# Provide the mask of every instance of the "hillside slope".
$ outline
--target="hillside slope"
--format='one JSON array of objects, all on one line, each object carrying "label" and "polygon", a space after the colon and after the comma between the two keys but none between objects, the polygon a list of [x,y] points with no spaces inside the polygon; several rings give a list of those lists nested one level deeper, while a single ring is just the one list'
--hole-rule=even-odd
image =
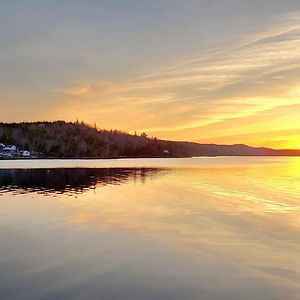
[{"label": "hillside slope", "polygon": [[[266,148],[255,148],[244,145],[222,145],[204,144],[159,140],[155,138],[147,138],[144,134],[143,136],[131,135],[123,132],[117,131],[98,130],[83,123],[69,123],[62,121],[56,121],[54,122],[7,123],[0,123],[0,143],[15,145],[20,149],[29,150],[40,153],[45,157],[57,157],[66,158],[89,157],[109,158],[120,157],[159,157],[166,156],[176,157],[199,156],[225,156],[278,155],[300,155],[300,151],[296,150],[274,150]],[[164,153],[164,150],[168,150],[169,154]]]}]

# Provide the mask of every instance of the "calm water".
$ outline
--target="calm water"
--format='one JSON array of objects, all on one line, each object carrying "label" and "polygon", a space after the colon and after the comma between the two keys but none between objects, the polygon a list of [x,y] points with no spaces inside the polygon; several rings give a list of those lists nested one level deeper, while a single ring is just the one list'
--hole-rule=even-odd
[{"label": "calm water", "polygon": [[300,291],[300,158],[225,158],[112,160],[22,161],[0,161],[0,299],[149,299],[153,300],[164,299],[243,299],[276,299],[280,300],[299,299]]}]

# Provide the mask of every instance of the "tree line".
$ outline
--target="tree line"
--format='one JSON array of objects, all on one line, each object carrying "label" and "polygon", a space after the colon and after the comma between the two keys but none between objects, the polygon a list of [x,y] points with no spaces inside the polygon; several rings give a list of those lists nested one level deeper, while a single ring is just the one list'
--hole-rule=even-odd
[{"label": "tree line", "polygon": [[103,158],[108,157],[123,157],[158,156],[162,155],[164,145],[154,138],[148,138],[144,132],[141,136],[135,135],[131,135],[127,133],[115,130],[98,130],[95,126],[93,127],[82,122],[72,122],[56,121],[54,122],[34,122],[12,123],[0,123],[0,142],[9,145],[15,145],[20,149],[33,151],[42,154],[46,157],[99,157]]},{"label": "tree line", "polygon": [[74,122],[56,121],[54,122],[34,122],[12,123],[0,123],[0,142],[9,145],[14,145],[23,150],[27,150],[38,153],[43,157],[64,158],[79,158],[83,157],[106,158],[129,157],[163,157],[167,156],[172,157],[209,156],[231,156],[274,155],[300,155],[300,150],[276,150],[265,148],[255,148],[240,144],[234,145],[201,144],[188,142],[181,142],[161,140],[154,138],[149,138],[146,133],[132,135],[118,130],[100,130],[93,126],[88,125],[82,122]]}]

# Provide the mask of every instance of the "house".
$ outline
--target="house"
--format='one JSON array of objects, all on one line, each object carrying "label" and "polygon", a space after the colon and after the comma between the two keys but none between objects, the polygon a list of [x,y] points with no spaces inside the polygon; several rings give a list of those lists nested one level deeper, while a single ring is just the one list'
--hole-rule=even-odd
[{"label": "house", "polygon": [[7,145],[1,150],[11,152],[16,152],[17,151],[17,147],[13,145]]},{"label": "house", "polygon": [[170,154],[169,150],[165,149],[164,151],[163,149],[163,154],[165,155],[169,155]]}]

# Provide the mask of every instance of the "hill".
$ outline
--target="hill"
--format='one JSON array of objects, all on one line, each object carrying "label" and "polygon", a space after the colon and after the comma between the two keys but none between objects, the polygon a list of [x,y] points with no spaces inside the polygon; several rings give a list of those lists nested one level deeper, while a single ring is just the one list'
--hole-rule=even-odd
[{"label": "hill", "polygon": [[54,122],[4,123],[0,123],[0,143],[12,145],[16,145],[19,149],[32,151],[38,153],[43,157],[56,158],[73,158],[90,157],[105,158],[128,157],[161,157],[165,156],[176,157],[201,156],[241,156],[284,155],[300,155],[300,151],[296,150],[276,150],[265,148],[255,148],[244,145],[225,145],[203,144],[162,140],[154,138],[148,138],[145,133],[140,136],[136,135],[132,135],[116,130],[99,130],[83,123],[75,122],[54,121]]}]

